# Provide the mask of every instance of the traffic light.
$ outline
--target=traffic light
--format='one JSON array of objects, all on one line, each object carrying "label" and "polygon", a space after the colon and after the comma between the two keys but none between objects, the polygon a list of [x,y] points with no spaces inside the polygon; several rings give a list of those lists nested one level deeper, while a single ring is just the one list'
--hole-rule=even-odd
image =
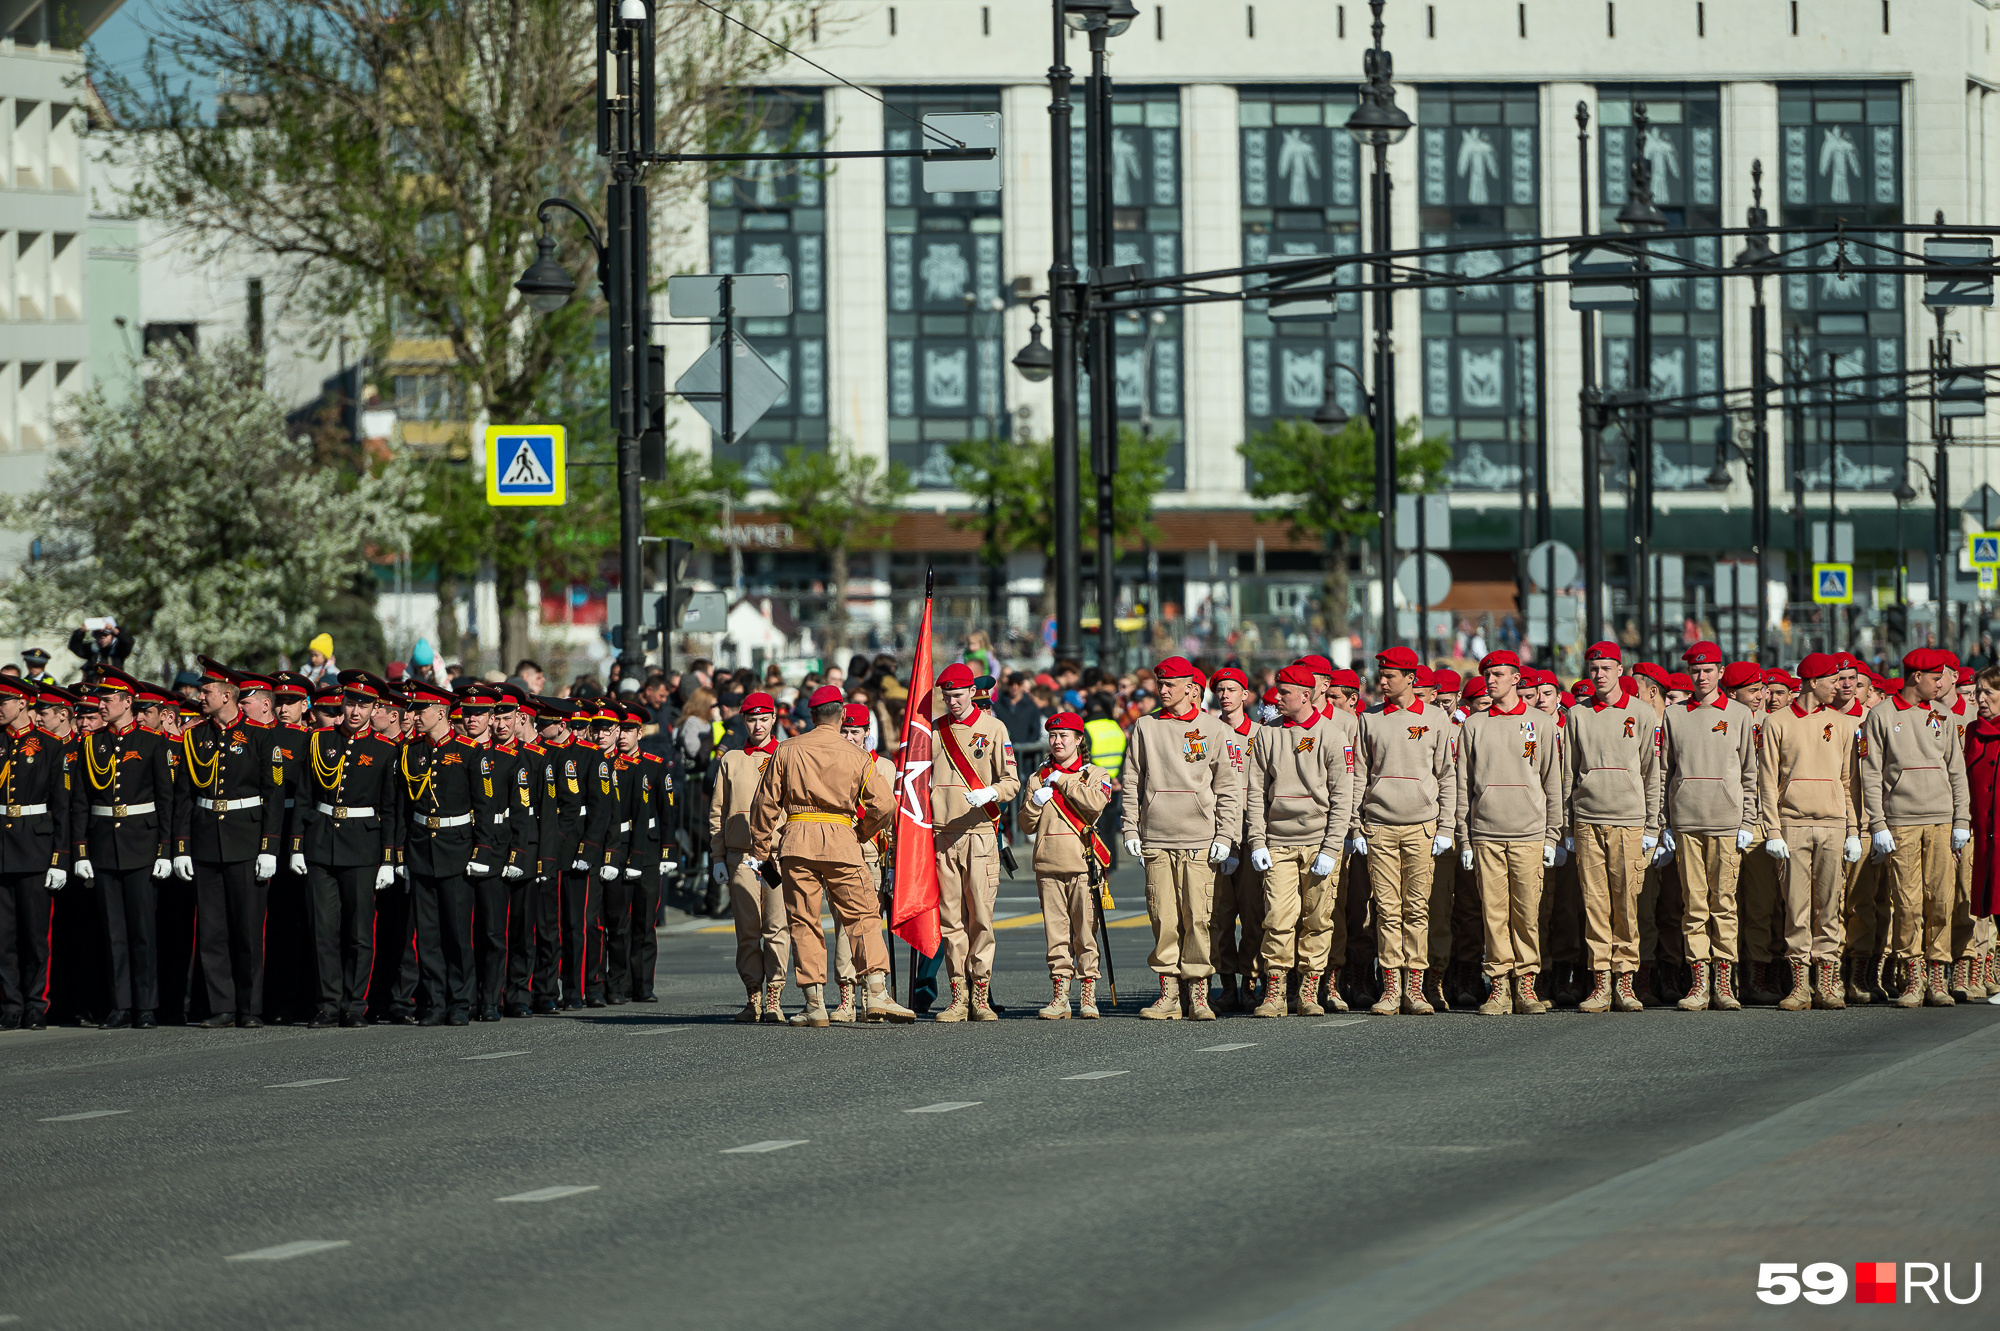
[{"label": "traffic light", "polygon": [[667,478],[665,418],[666,412],[666,370],[665,347],[650,344],[645,348],[646,362],[646,423],[639,440],[640,479],[647,482],[664,482]]},{"label": "traffic light", "polygon": [[687,584],[686,572],[694,548],[690,542],[678,539],[664,541],[666,557],[665,593],[657,603],[656,616],[664,634],[666,644],[663,659],[663,668],[671,668],[672,635],[681,623],[695,590]]},{"label": "traffic light", "polygon": [[1908,617],[1905,607],[1898,605],[1891,605],[1884,608],[1883,615],[1884,627],[1887,637],[1900,644],[1907,642]]}]

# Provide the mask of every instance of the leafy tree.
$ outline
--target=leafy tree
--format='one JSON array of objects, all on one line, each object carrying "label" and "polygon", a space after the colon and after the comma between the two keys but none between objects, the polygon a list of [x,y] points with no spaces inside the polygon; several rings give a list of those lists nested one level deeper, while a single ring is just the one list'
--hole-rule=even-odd
[{"label": "leafy tree", "polygon": [[141,393],[112,396],[101,379],[76,404],[80,445],[54,453],[42,489],[0,502],[0,523],[37,534],[40,550],[0,592],[0,612],[19,631],[48,631],[79,622],[79,615],[111,612],[137,636],[142,659],[183,665],[202,652],[230,661],[266,661],[284,652],[298,658],[330,603],[369,571],[371,551],[399,548],[421,524],[413,479],[397,469],[362,475],[314,466],[310,439],[289,429],[282,405],[259,385],[260,363],[240,344],[227,344],[200,355],[175,344],[158,355]]},{"label": "leafy tree", "polygon": [[847,645],[848,551],[886,545],[901,500],[914,488],[908,469],[898,462],[879,470],[877,461],[838,444],[824,451],[787,448],[782,465],[766,481],[774,499],[770,509],[830,562],[830,580],[825,655],[835,658]]},{"label": "leafy tree", "polygon": [[[1323,540],[1326,548],[1325,588],[1326,630],[1331,637],[1347,633],[1349,597],[1347,558],[1355,539],[1377,528],[1374,496],[1376,464],[1373,430],[1369,422],[1356,416],[1332,434],[1303,419],[1277,420],[1238,447],[1251,472],[1250,494],[1257,499],[1283,504],[1283,513],[1258,512],[1259,521],[1285,521],[1293,538]],[[1441,436],[1422,438],[1418,419],[1412,416],[1399,427],[1396,454],[1396,491],[1423,494],[1441,488],[1450,458],[1450,444]]]}]

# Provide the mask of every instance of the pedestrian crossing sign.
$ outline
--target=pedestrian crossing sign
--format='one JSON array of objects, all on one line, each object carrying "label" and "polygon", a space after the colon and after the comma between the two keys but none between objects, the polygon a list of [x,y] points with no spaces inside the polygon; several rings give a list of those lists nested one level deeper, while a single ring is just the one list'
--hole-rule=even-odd
[{"label": "pedestrian crossing sign", "polygon": [[1851,604],[1853,600],[1852,575],[1853,565],[1844,563],[1817,563],[1812,566],[1813,574],[1814,602],[1821,604]]},{"label": "pedestrian crossing sign", "polygon": [[1977,581],[1978,589],[1982,592],[1990,593],[2000,589],[2000,569],[1988,564],[1977,569]]},{"label": "pedestrian crossing sign", "polygon": [[485,471],[488,504],[498,506],[554,506],[566,503],[565,468],[565,429],[559,425],[500,425],[486,428]]},{"label": "pedestrian crossing sign", "polygon": [[2000,532],[1982,531],[1969,534],[1967,538],[1970,565],[1977,569],[2000,565]]}]

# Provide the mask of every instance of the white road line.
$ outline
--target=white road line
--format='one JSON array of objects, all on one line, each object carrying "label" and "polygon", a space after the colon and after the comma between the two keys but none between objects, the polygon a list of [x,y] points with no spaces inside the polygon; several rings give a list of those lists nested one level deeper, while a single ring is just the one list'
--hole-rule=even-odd
[{"label": "white road line", "polygon": [[666,1026],[658,1026],[625,1032],[631,1036],[655,1036],[693,1029],[693,1026],[681,1025],[670,1025]]},{"label": "white road line", "polygon": [[0,1325],[9,1325],[19,1322],[21,1319],[20,1315],[14,1314],[0,1314]]},{"label": "white road line", "polygon": [[904,1110],[904,1112],[913,1114],[928,1113],[945,1113],[975,1106],[984,1102],[940,1102],[931,1105]]},{"label": "white road line", "polygon": [[1196,1052],[1228,1052],[1253,1047],[1258,1042],[1236,1042],[1207,1047],[1196,1050]]},{"label": "white road line", "polygon": [[350,1240],[307,1239],[226,1256],[225,1260],[233,1262],[244,1261],[281,1261],[315,1253],[350,1246]]},{"label": "white road line", "polygon": [[525,1055],[531,1051],[519,1050],[488,1053],[463,1057],[462,1061],[475,1061],[499,1059]]},{"label": "white road line", "polygon": [[1092,1080],[1109,1078],[1128,1074],[1129,1070],[1117,1070],[1115,1071],[1095,1071],[1072,1075],[1060,1078],[1064,1080]]},{"label": "white road line", "polygon": [[1343,1027],[1358,1024],[1362,1024],[1368,1019],[1359,1017],[1316,1024],[1316,1028],[1328,1028]]},{"label": "white road line", "polygon": [[729,1154],[768,1153],[806,1144],[811,1139],[778,1139],[762,1141],[726,1149],[720,1153]]},{"label": "white road line", "polygon": [[309,1079],[285,1083],[267,1085],[265,1089],[282,1089],[303,1088],[343,1082],[351,1079],[346,1077],[336,1077],[334,1078],[325,1078]]},{"label": "white road line", "polygon": [[40,1122],[69,1122],[95,1119],[126,1114],[132,1112],[125,1110],[93,1110],[39,1119]]},{"label": "white road line", "polygon": [[545,1202],[598,1190],[601,1185],[558,1185],[494,1199],[500,1203],[524,1203]]}]

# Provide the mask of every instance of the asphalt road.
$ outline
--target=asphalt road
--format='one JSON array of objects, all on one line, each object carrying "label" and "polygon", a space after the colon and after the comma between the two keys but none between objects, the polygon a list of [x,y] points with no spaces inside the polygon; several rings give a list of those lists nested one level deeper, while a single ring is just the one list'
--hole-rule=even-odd
[{"label": "asphalt road", "polygon": [[[693,923],[662,938],[660,1004],[466,1028],[16,1033],[0,1037],[0,1322],[27,1327],[1143,1327],[1634,1326],[1843,1325],[1872,1309],[1764,1306],[1754,1297],[1759,1262],[1950,1261],[1959,1298],[1991,1246],[2000,1074],[2000,1006],[1902,1012],[1579,1015],[1143,1022],[1145,928],[1113,929],[1125,1003],[1098,1023],[1035,1021],[1046,993],[1039,926],[1003,929],[998,997],[1015,1008],[1000,1024],[805,1030],[736,1026],[730,936]],[[1921,1324],[1992,1325],[1992,1292],[1973,1305],[1924,1307]]]}]

